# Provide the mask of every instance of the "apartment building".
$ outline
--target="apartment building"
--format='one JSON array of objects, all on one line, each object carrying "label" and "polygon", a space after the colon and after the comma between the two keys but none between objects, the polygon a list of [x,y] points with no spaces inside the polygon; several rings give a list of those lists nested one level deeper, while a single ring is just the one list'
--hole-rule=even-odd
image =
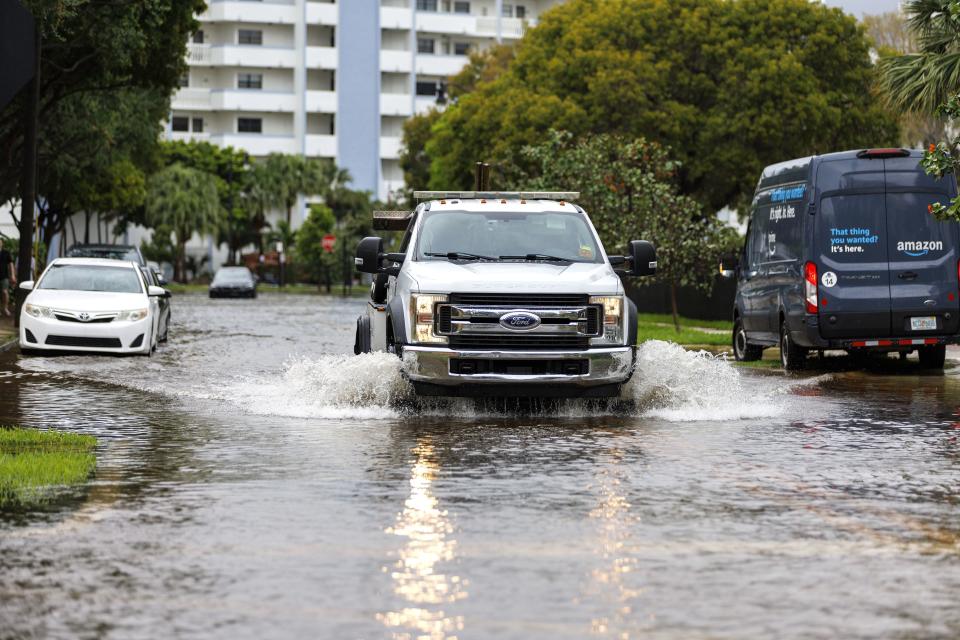
[{"label": "apartment building", "polygon": [[383,200],[404,184],[398,161],[403,121],[412,115],[436,104],[446,78],[458,72],[466,64],[468,53],[495,43],[517,41],[545,10],[561,0],[209,0],[207,11],[198,17],[201,25],[188,45],[189,70],[173,100],[167,135],[173,139],[202,139],[243,149],[255,157],[279,152],[334,159],[353,174],[355,187],[372,191]]}]

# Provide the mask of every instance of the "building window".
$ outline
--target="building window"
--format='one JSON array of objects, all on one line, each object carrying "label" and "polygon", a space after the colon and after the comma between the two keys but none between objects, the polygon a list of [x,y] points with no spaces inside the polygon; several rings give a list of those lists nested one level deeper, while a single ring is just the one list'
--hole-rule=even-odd
[{"label": "building window", "polygon": [[238,89],[263,89],[263,75],[258,73],[240,73],[237,77]]},{"label": "building window", "polygon": [[454,54],[460,56],[464,56],[469,54],[470,47],[470,43],[454,43]]},{"label": "building window", "polygon": [[192,42],[195,44],[204,44],[204,30],[199,30],[193,33]]},{"label": "building window", "polygon": [[417,0],[416,8],[420,11],[424,11],[437,12],[437,0]]},{"label": "building window", "polygon": [[189,132],[189,118],[185,116],[174,116],[171,121],[171,127],[172,131],[177,132]]},{"label": "building window", "polygon": [[190,77],[189,71],[186,71],[180,76],[179,81],[179,87],[184,88],[189,87],[189,83]]},{"label": "building window", "polygon": [[502,7],[502,17],[513,18],[513,4],[503,4]]},{"label": "building window", "polygon": [[416,95],[434,97],[437,95],[437,85],[436,81],[417,81],[416,86]]},{"label": "building window", "polygon": [[204,127],[204,123],[203,118],[199,117],[193,117],[192,120],[192,129],[193,133],[203,133]]},{"label": "building window", "polygon": [[521,19],[525,19],[526,15],[525,11],[525,7],[521,5],[517,5],[516,10],[516,18]]},{"label": "building window", "polygon": [[418,38],[417,43],[417,49],[418,53],[423,54],[435,54],[435,40],[431,38]]},{"label": "building window", "polygon": [[244,118],[242,117],[237,119],[237,124],[238,132],[245,133],[262,133],[262,118]]},{"label": "building window", "polygon": [[260,30],[254,30],[240,29],[238,32],[238,44],[245,45],[263,45],[263,32]]},{"label": "building window", "polygon": [[470,2],[466,1],[455,1],[453,5],[453,12],[459,14],[470,14]]}]

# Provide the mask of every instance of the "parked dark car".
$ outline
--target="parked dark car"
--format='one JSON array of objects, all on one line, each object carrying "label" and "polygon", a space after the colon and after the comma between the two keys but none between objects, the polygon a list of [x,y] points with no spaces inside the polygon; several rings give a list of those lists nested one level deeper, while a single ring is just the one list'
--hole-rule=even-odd
[{"label": "parked dark car", "polygon": [[215,275],[209,289],[209,298],[257,298],[256,279],[247,267],[222,267]]},{"label": "parked dark car", "polygon": [[[170,302],[171,294],[170,290],[165,290],[165,295],[156,297],[159,310],[159,315],[157,328],[158,338],[158,342],[165,342],[168,340],[169,328],[171,317],[171,306]],[[157,286],[162,288],[167,282],[161,279],[160,275],[149,266],[141,266],[140,269],[148,286]]]},{"label": "parked dark car", "polygon": [[937,180],[918,166],[923,152],[900,149],[868,149],[801,158],[765,168],[755,193],[746,240],[735,268],[720,266],[725,275],[738,278],[734,310],[733,348],[736,360],[757,360],[765,347],[779,345],[782,364],[786,370],[801,368],[809,349],[843,349],[855,355],[890,352],[917,353],[924,368],[942,369],[947,345],[960,341],[960,261],[960,224],[936,221],[927,208],[934,202],[947,202],[958,193],[953,175]]},{"label": "parked dark car", "polygon": [[86,244],[74,244],[67,252],[66,257],[78,257],[111,259],[132,261],[141,266],[146,266],[147,264],[138,247],[130,245]]}]

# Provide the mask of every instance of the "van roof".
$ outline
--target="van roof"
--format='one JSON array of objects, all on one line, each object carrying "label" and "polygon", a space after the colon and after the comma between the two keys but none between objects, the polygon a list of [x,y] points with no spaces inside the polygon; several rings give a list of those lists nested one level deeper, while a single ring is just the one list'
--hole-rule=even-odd
[{"label": "van roof", "polygon": [[[808,176],[808,167],[816,160],[820,161],[857,160],[866,149],[855,149],[793,159],[767,166],[762,172],[760,180],[761,184],[768,183],[775,183],[806,180]],[[908,152],[907,157],[920,159],[923,155],[923,151],[918,149],[903,149]]]}]

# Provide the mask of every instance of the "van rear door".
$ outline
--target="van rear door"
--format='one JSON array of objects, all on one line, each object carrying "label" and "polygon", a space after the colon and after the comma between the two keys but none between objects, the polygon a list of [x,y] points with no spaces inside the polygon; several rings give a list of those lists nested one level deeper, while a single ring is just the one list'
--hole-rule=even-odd
[{"label": "van rear door", "polygon": [[819,298],[818,312],[821,337],[827,338],[865,338],[890,336],[891,315],[889,259],[883,159],[845,158],[821,162],[817,168],[816,185],[819,198],[815,216],[815,262],[817,266]]},{"label": "van rear door", "polygon": [[928,211],[928,206],[935,202],[946,203],[956,194],[952,178],[937,180],[925,174],[919,166],[917,157],[885,159],[886,175],[887,250],[890,257],[891,327],[893,336],[919,336],[932,334],[955,333],[960,327],[960,301],[958,297],[958,246],[960,240],[957,223],[937,221]]}]

